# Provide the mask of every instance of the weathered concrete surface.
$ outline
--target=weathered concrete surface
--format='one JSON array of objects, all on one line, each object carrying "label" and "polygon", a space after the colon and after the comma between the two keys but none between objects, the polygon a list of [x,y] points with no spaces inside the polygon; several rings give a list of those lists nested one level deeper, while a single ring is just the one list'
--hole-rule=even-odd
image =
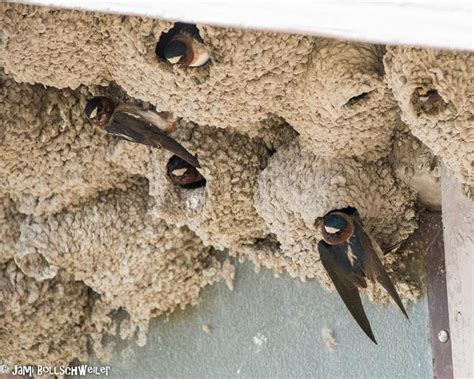
[{"label": "weathered concrete surface", "polygon": [[[432,378],[431,350],[428,339],[428,319],[426,297],[408,307],[411,324],[407,322],[397,308],[390,304],[379,306],[363,300],[379,344],[373,344],[357,326],[336,294],[325,291],[315,281],[304,283],[285,277],[275,279],[270,270],[264,270],[256,275],[251,264],[237,264],[235,289],[231,293],[223,283],[205,289],[199,306],[174,313],[168,318],[160,317],[151,322],[147,346],[140,348],[133,343],[118,341],[111,364],[111,378],[216,378],[231,377],[254,378],[351,377],[381,377]],[[331,328],[337,345],[332,353],[326,345],[322,333],[324,327]],[[201,327],[208,323],[212,330],[209,335]]]},{"label": "weathered concrete surface", "polygon": [[474,303],[473,299],[474,283],[474,203],[464,196],[462,187],[447,169],[443,166],[442,173],[442,206],[444,231],[445,253],[449,314],[453,360],[454,378],[474,378],[474,366],[472,355],[474,348]]}]

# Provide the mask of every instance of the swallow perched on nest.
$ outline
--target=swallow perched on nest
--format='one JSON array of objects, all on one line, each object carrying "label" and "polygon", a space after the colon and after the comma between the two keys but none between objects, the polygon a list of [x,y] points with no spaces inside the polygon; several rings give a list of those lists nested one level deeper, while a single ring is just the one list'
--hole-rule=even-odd
[{"label": "swallow perched on nest", "polygon": [[164,58],[170,63],[174,65],[178,65],[184,68],[187,67],[198,67],[202,66],[208,62],[210,57],[205,45],[202,43],[202,39],[190,29],[183,28],[173,36],[163,49]]},{"label": "swallow perched on nest", "polygon": [[176,129],[176,121],[168,114],[161,115],[149,110],[143,110],[135,106],[124,104],[117,104],[108,97],[99,96],[92,99],[87,103],[84,111],[86,116],[91,123],[112,135],[119,137],[128,141],[158,148],[163,148],[171,152],[185,161],[194,167],[200,167],[197,158],[193,155],[180,144],[168,135]]},{"label": "swallow perched on nest", "polygon": [[393,284],[383,266],[380,258],[383,254],[379,245],[365,229],[357,211],[351,207],[343,210],[333,211],[324,216],[320,224],[323,240],[319,241],[318,246],[321,262],[346,306],[358,324],[369,338],[376,343],[371,327],[364,310],[358,289],[367,287],[366,279],[375,281],[382,285],[395,302],[406,317],[409,317]]}]

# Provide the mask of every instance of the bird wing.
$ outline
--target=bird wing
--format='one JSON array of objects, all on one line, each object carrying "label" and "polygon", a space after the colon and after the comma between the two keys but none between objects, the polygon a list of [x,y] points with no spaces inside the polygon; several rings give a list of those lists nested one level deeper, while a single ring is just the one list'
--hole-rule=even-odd
[{"label": "bird wing", "polygon": [[151,110],[144,110],[136,106],[131,105],[127,104],[122,104],[117,107],[116,111],[124,113],[128,113],[133,116],[137,116],[141,118],[152,125],[158,127],[162,131],[166,133],[170,133],[176,129],[176,121],[170,112],[162,112],[159,114]]},{"label": "bird wing", "polygon": [[[197,158],[193,155],[179,143],[165,133],[151,121],[149,117],[145,118],[141,117],[142,112],[131,112],[129,107],[125,113],[120,110],[115,111],[111,120],[105,129],[107,132],[133,142],[155,147],[161,147],[171,152],[184,160],[194,167],[200,168]],[[158,114],[156,117],[160,117]]]},{"label": "bird wing", "polygon": [[347,308],[353,317],[364,332],[374,343],[377,343],[373,334],[370,324],[363,307],[359,292],[357,287],[366,287],[366,283],[363,277],[356,274],[351,271],[351,265],[347,257],[348,243],[337,245],[330,245],[322,240],[318,244],[318,248],[322,264],[332,281],[336,289]]},{"label": "bird wing", "polygon": [[349,243],[356,255],[361,257],[365,274],[368,278],[381,284],[396,303],[404,315],[408,318],[407,313],[393,283],[385,270],[379,256],[383,255],[381,248],[375,240],[364,228],[360,219],[357,215],[354,219],[354,231],[353,235],[349,241]]}]

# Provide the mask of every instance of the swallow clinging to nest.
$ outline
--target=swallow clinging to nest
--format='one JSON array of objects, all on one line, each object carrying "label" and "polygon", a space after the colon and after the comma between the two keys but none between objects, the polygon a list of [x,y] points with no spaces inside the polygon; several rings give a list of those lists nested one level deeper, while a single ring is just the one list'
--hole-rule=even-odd
[{"label": "swallow clinging to nest", "polygon": [[167,43],[163,49],[163,57],[170,63],[184,68],[189,67],[200,67],[207,63],[210,58],[208,50],[195,30],[191,27],[182,27]]},{"label": "swallow clinging to nest", "polygon": [[182,159],[193,167],[199,168],[200,165],[197,158],[193,155],[179,143],[169,136],[176,128],[176,122],[169,113],[158,114],[150,110],[144,110],[136,106],[125,104],[118,104],[108,97],[100,96],[92,98],[87,104],[84,111],[87,118],[91,123],[112,135],[119,137],[128,141],[158,148],[163,148],[171,152]]},{"label": "swallow clinging to nest", "polygon": [[323,238],[318,244],[318,249],[322,265],[325,269],[344,303],[360,327],[373,342],[377,343],[366,315],[362,304],[358,288],[367,288],[366,278],[382,285],[398,306],[404,315],[408,318],[407,313],[397,292],[392,282],[384,268],[380,259],[383,254],[379,245],[365,229],[357,211],[351,207],[345,209],[330,212],[319,221]]}]

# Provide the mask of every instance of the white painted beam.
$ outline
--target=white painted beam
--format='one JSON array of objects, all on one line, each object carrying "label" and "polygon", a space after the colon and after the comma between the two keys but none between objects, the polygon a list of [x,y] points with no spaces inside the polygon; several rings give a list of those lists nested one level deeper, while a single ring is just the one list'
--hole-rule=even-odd
[{"label": "white painted beam", "polygon": [[302,0],[250,0],[136,0],[21,0],[17,2],[114,13],[146,16],[187,22],[260,29],[316,35],[387,44],[396,44],[425,46],[474,51],[474,27],[473,0],[385,0],[373,1],[339,0],[314,1]]},{"label": "white painted beam", "polygon": [[474,361],[473,357],[474,347],[474,202],[464,196],[461,186],[444,166],[442,172],[442,205],[444,236],[446,273],[451,341],[454,378],[474,378]]}]

